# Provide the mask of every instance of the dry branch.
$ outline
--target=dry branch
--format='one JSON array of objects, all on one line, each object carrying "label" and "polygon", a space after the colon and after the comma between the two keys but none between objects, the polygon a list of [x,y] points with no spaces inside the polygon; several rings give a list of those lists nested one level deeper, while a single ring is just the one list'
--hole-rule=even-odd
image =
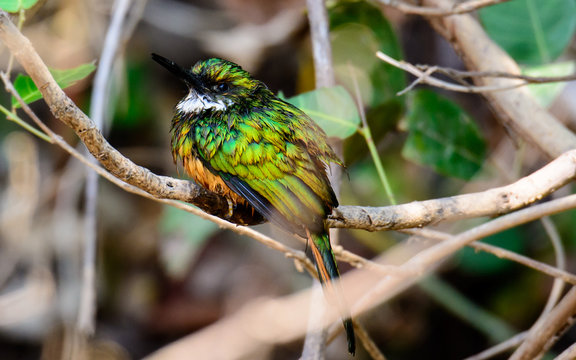
[{"label": "dry branch", "polygon": [[576,149],[564,154],[532,174],[506,186],[490,189],[482,192],[460,195],[444,198],[413,202],[401,205],[382,207],[341,206],[334,210],[328,222],[331,227],[364,229],[369,231],[401,229],[423,226],[446,220],[454,220],[475,217],[501,215],[526,206],[539,200],[572,181],[576,175]]},{"label": "dry branch", "polygon": [[453,4],[452,6],[444,8],[419,6],[411,4],[403,0],[380,0],[378,1],[384,5],[393,7],[404,13],[425,16],[447,16],[468,13],[479,9],[488,6],[508,1],[510,0],[471,0]]},{"label": "dry branch", "polygon": [[[189,354],[194,354],[200,358],[208,357],[212,358],[243,359],[252,354],[263,346],[274,343],[283,343],[291,341],[304,334],[310,291],[306,290],[299,293],[278,299],[265,299],[256,301],[210,326],[165,347],[147,358],[152,360],[175,359],[186,359]],[[434,245],[412,257],[398,267],[398,271],[394,275],[384,276],[360,269],[345,274],[342,278],[342,284],[350,304],[353,304],[353,316],[357,317],[377,305],[388,300],[432,271],[444,260],[469,243],[507,228],[538,219],[544,216],[576,208],[576,194],[545,203],[504,216],[454,236],[450,240]],[[331,311],[326,318],[325,325],[339,320],[339,314]]]},{"label": "dry branch", "polygon": [[545,317],[541,317],[532,327],[523,343],[514,353],[509,360],[524,360],[539,359],[559,338],[566,331],[573,325],[576,319],[576,287],[572,287],[571,289],[553,310]]}]

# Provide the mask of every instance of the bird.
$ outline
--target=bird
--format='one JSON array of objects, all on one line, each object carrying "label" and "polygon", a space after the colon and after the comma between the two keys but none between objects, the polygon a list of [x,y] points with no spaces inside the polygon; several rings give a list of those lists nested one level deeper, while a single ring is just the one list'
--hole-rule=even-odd
[{"label": "bird", "polygon": [[329,163],[343,164],[328,143],[326,134],[312,119],[301,110],[275,95],[262,81],[258,80],[236,63],[218,58],[212,58],[199,61],[189,69],[185,68],[166,58],[153,53],[151,58],[187,85],[188,93],[177,103],[171,125],[171,150],[175,164],[181,163],[184,170],[199,185],[226,198],[230,204],[249,205],[266,219],[283,229],[308,240],[319,278],[327,298],[332,298],[342,315],[349,353],[354,355],[356,347],[353,324],[342,296],[342,289],[333,283],[340,275],[330,241],[326,219],[338,202],[327,175]]}]

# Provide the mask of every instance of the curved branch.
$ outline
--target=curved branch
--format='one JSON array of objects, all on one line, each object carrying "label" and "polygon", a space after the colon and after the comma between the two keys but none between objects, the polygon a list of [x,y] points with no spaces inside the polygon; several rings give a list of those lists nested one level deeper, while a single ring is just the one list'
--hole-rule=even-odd
[{"label": "curved branch", "polygon": [[487,6],[489,6],[508,1],[510,0],[471,0],[455,4],[449,7],[443,8],[429,7],[414,5],[402,0],[380,0],[378,1],[384,5],[393,7],[402,12],[409,14],[427,16],[446,16],[462,14],[471,12]]},{"label": "curved branch", "polygon": [[522,208],[539,200],[572,181],[576,175],[576,150],[572,150],[563,154],[556,159],[534,173],[506,186],[491,189],[482,192],[459,195],[452,197],[413,202],[394,206],[378,207],[341,206],[334,210],[328,221],[329,226],[339,228],[349,228],[362,229],[370,231],[387,230],[394,230],[424,226],[442,221],[504,214]]},{"label": "curved branch", "polygon": [[57,84],[46,66],[27,38],[23,36],[10,20],[6,12],[0,10],[0,38],[31,77],[41,93],[54,116],[75,131],[90,152],[110,173],[129,184],[133,185],[157,197],[184,201],[196,205],[207,212],[235,223],[246,225],[251,225],[263,222],[263,218],[258,214],[254,213],[252,208],[247,206],[241,206],[231,209],[225,198],[208,191],[197,185],[188,181],[157,175],[145,168],[137,165],[123,155],[109,144],[90,118],[79,109]]}]

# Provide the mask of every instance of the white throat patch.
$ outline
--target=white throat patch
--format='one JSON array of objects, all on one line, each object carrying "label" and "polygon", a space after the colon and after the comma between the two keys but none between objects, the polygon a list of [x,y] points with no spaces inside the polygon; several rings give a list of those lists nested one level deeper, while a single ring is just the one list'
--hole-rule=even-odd
[{"label": "white throat patch", "polygon": [[202,94],[199,94],[192,90],[186,97],[177,104],[176,109],[182,112],[192,114],[198,114],[205,110],[212,109],[218,111],[225,111],[229,103],[222,100],[213,101]]}]

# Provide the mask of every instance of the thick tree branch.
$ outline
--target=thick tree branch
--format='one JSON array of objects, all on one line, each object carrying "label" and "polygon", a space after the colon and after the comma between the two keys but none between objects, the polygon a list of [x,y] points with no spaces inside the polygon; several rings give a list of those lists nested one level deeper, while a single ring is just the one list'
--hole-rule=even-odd
[{"label": "thick tree branch", "polygon": [[[310,289],[278,299],[264,299],[253,302],[237,312],[195,333],[165,347],[147,358],[156,360],[171,359],[186,359],[191,353],[200,358],[207,357],[214,358],[237,359],[247,358],[264,345],[292,341],[305,332],[305,322]],[[432,271],[444,260],[466,245],[481,238],[498,232],[510,227],[538,219],[544,216],[565,211],[576,207],[576,195],[572,195],[515,212],[476,227],[454,236],[448,240],[430,247],[413,256],[407,261],[398,266],[398,270],[395,274],[386,276],[376,275],[372,272],[359,269],[342,275],[342,285],[351,304],[355,304],[353,315],[358,316],[379,304],[390,299]],[[339,319],[338,312],[330,312],[324,324],[329,324]],[[559,303],[559,310],[565,311],[566,307]]]},{"label": "thick tree branch", "polygon": [[382,207],[341,206],[334,210],[328,222],[331,227],[364,229],[371,231],[401,229],[423,226],[437,223],[441,221],[486,216],[501,215],[526,206],[535,202],[550,194],[573,180],[576,173],[576,149],[562,155],[547,165],[532,174],[506,186],[490,189],[486,191],[444,198],[413,202],[401,205]]}]

